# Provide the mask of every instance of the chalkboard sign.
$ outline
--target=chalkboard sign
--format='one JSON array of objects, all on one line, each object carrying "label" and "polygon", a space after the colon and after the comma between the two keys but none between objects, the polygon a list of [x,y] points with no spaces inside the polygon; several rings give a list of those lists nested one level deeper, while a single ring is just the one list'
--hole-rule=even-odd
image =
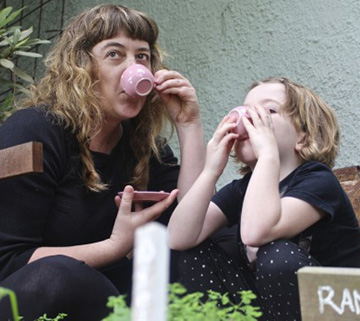
[{"label": "chalkboard sign", "polygon": [[360,268],[344,268],[322,267],[304,267],[299,270],[298,273],[302,321],[346,321],[360,320]]}]

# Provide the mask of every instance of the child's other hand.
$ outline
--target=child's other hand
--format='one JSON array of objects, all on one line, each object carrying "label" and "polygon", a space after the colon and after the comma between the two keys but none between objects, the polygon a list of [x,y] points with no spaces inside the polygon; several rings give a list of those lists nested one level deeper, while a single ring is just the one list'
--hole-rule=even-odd
[{"label": "child's other hand", "polygon": [[277,143],[275,138],[273,126],[272,117],[269,110],[264,108],[260,106],[256,106],[253,108],[248,108],[248,114],[251,119],[251,121],[245,117],[241,118],[248,133],[251,144],[256,157],[259,159],[263,155],[270,155],[274,153],[274,152],[278,153]]}]

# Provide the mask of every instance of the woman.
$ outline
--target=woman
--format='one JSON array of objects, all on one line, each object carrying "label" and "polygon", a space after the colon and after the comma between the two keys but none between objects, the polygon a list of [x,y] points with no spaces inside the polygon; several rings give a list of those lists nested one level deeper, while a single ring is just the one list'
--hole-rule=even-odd
[{"label": "woman", "polygon": [[[14,290],[18,297],[20,314],[27,320],[32,320],[45,313],[52,317],[60,313],[68,314],[67,320],[98,320],[107,315],[106,302],[109,295],[127,294],[130,298],[131,282],[131,261],[125,256],[132,250],[135,228],[155,218],[166,224],[170,216],[175,198],[181,199],[196,178],[203,165],[204,154],[203,137],[196,94],[190,82],[177,72],[164,69],[161,51],[157,41],[158,29],[154,21],[143,13],[118,5],[101,5],[82,13],[72,20],[47,58],[45,76],[31,90],[31,97],[24,103],[24,107],[7,120],[0,129],[0,149],[29,141],[39,141],[43,143],[44,172],[10,180],[0,183],[1,222],[0,233],[0,285]],[[144,65],[154,73],[155,87],[149,97],[133,98],[126,94],[120,84],[120,78],[125,69],[135,63]],[[172,192],[166,199],[143,209],[138,206],[131,212],[131,202],[134,189]],[[177,164],[177,160],[161,135],[167,120],[175,126],[179,140],[181,156],[181,170]],[[127,194],[122,203],[116,194],[128,185]],[[7,320],[8,315],[4,315],[7,301],[2,300],[0,320]]]}]

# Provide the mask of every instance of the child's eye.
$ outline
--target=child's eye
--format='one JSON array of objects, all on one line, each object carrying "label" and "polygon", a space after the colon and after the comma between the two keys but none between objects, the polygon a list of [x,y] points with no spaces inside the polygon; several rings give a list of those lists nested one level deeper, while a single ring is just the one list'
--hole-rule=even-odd
[{"label": "child's eye", "polygon": [[269,109],[270,114],[274,114],[278,112],[274,109],[270,108]]}]

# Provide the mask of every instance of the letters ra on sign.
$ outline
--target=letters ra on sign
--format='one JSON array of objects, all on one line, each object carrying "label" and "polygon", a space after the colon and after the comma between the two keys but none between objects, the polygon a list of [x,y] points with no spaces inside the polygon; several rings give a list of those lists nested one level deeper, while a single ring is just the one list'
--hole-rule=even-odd
[{"label": "letters ra on sign", "polygon": [[328,321],[337,320],[355,321],[360,319],[360,268],[343,268],[321,267],[304,267],[298,271],[301,311],[303,321],[315,321],[324,320]]}]

